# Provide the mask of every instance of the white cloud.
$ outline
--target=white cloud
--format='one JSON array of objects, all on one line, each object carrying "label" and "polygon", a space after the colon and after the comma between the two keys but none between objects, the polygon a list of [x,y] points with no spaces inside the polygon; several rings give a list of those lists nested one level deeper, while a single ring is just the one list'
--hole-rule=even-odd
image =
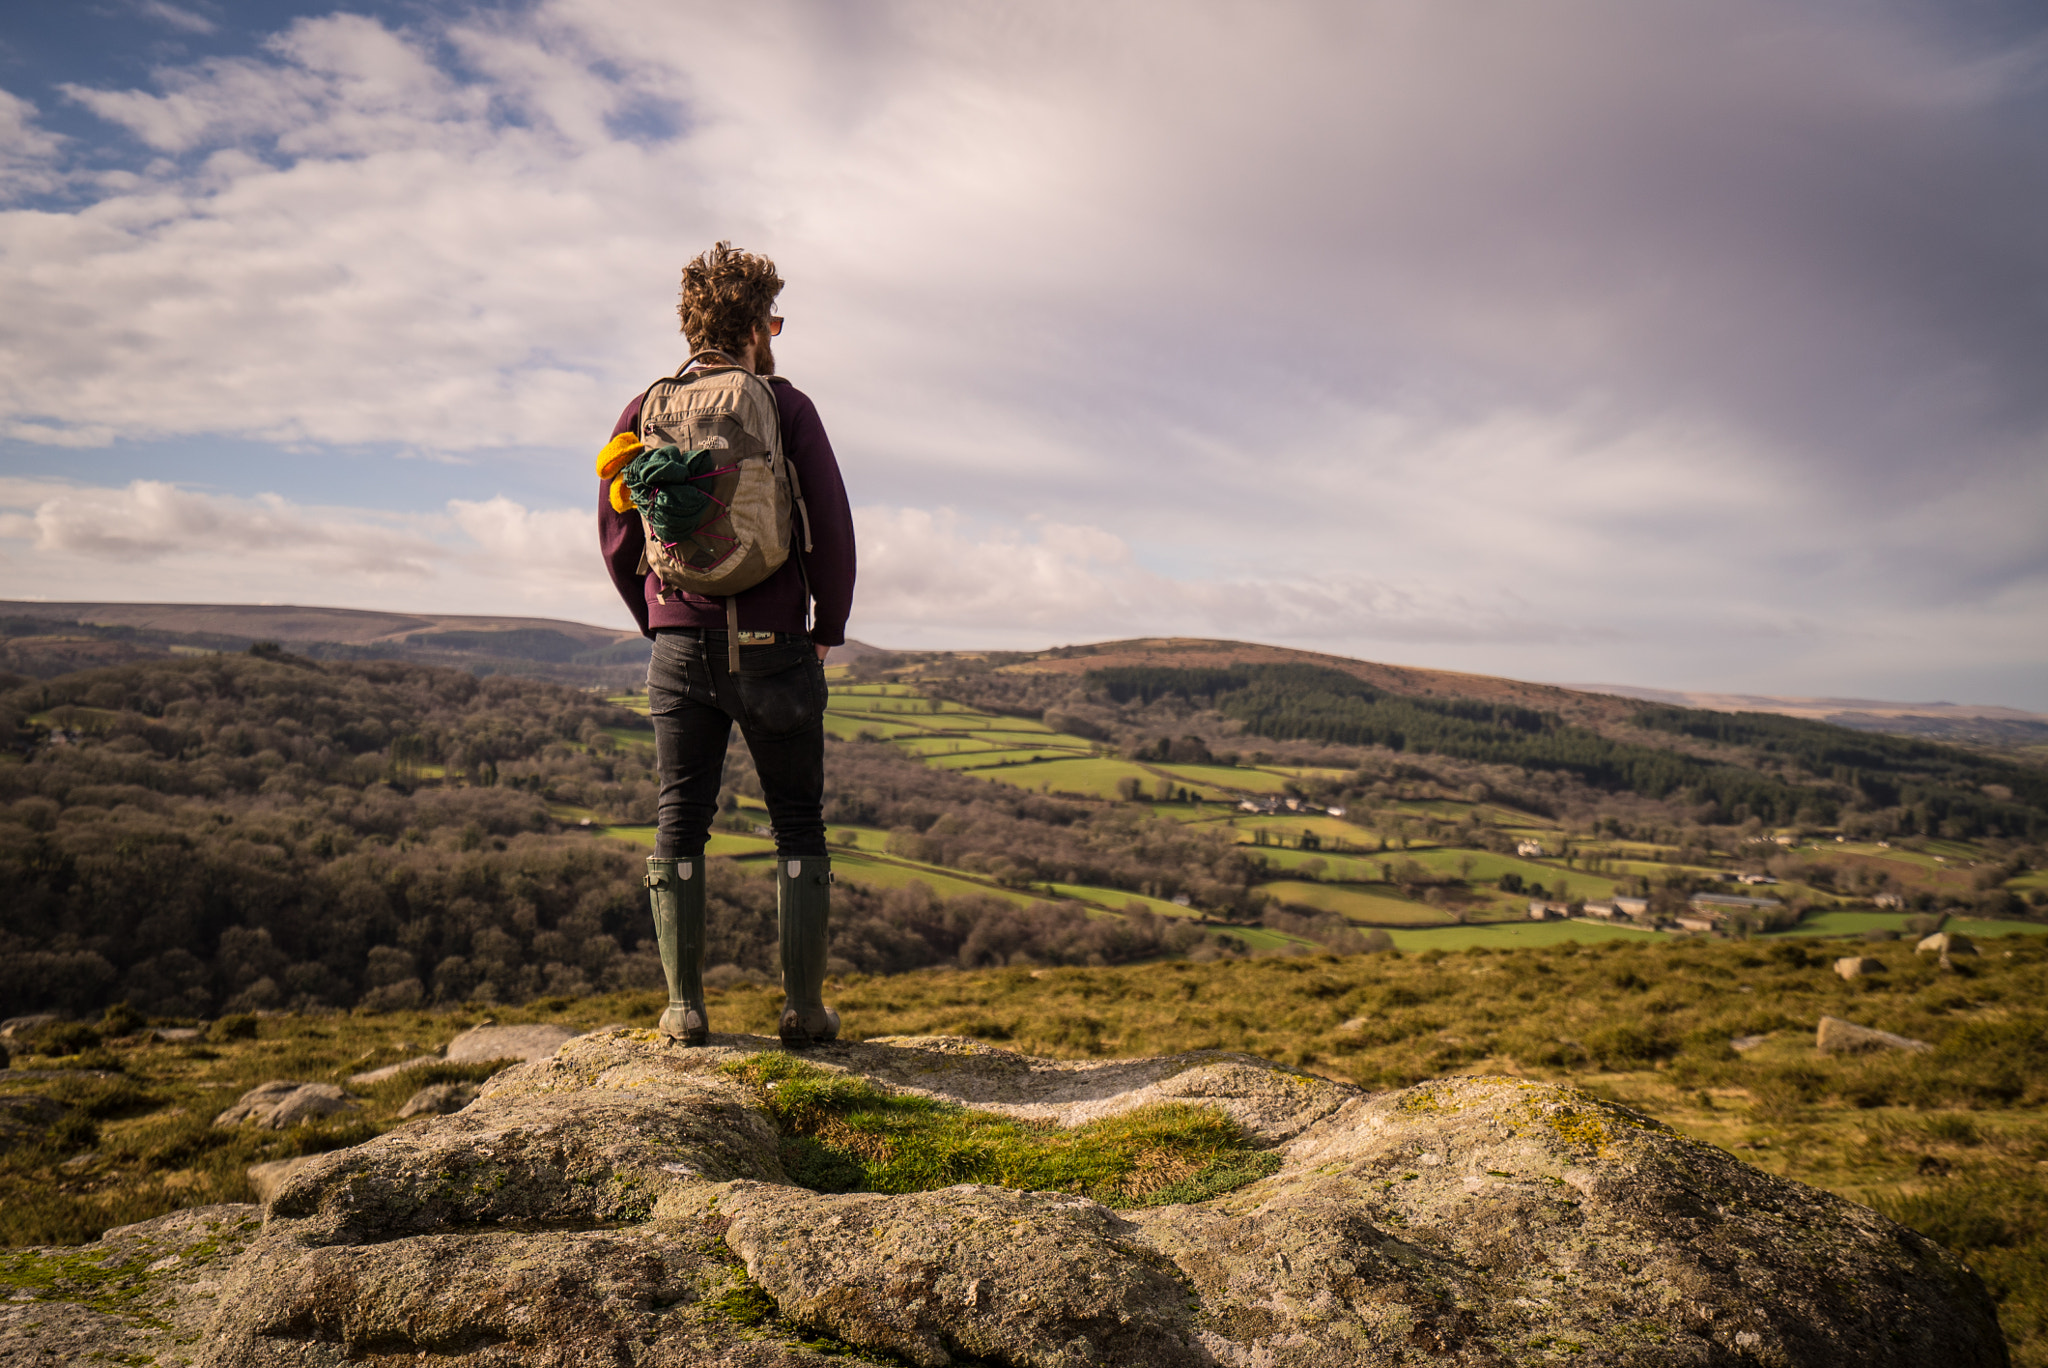
[{"label": "white cloud", "polygon": [[63,181],[54,166],[62,145],[61,137],[37,125],[38,109],[31,102],[0,88],[0,203],[51,191]]},{"label": "white cloud", "polygon": [[166,0],[139,0],[135,7],[144,16],[155,19],[182,32],[201,35],[216,33],[218,25],[203,15],[187,8],[170,3]]},{"label": "white cloud", "polygon": [[79,487],[43,496],[30,514],[37,551],[102,562],[125,577],[130,567],[169,558],[223,558],[252,571],[269,559],[319,573],[369,577],[419,577],[448,554],[410,520],[358,510],[335,511],[302,509],[271,493],[248,498],[196,492],[153,480],[137,480],[120,489]]},{"label": "white cloud", "polygon": [[[1709,594],[1650,596],[1621,612],[1595,586],[1569,592],[1477,591],[1420,574],[1369,577],[1338,564],[1293,574],[1247,564],[1199,578],[1152,571],[1123,538],[1098,526],[1038,520],[990,523],[951,510],[869,506],[855,510],[862,562],[851,635],[894,647],[1039,647],[1087,640],[1161,634],[1226,637],[1530,678],[1571,678],[1570,666],[1590,660],[1666,685],[1709,675],[1755,686],[1786,678],[1787,660],[1822,680],[1834,669],[1895,686],[1877,695],[1966,694],[1964,701],[1990,701],[2028,673],[2038,648],[2005,630],[2010,620],[2048,612],[2048,585],[2037,581],[1990,605],[1892,604],[1841,621],[1822,621],[1790,604],[1730,610]],[[208,602],[269,601],[406,610],[548,616],[630,627],[598,558],[590,510],[530,507],[501,496],[403,516],[366,508],[304,506],[268,493],[242,497],[144,480],[107,488],[45,478],[0,477],[0,578],[13,598]],[[1975,674],[1934,683],[1957,656],[1976,662]],[[1744,663],[1762,659],[1781,674],[1743,673]]]},{"label": "white cloud", "polygon": [[396,515],[376,509],[304,506],[270,493],[238,496],[139,479],[117,489],[46,480],[0,478],[0,562],[13,595],[82,600],[273,601],[547,615],[598,622],[625,618],[601,571],[590,512],[529,510],[509,500],[453,501],[436,513]]},{"label": "white cloud", "polygon": [[1482,603],[1420,584],[1377,581],[1344,571],[1266,576],[1242,563],[1215,577],[1182,580],[1145,569],[1124,540],[1098,527],[1036,521],[1023,527],[977,525],[951,510],[864,508],[856,513],[861,563],[854,629],[893,644],[931,646],[961,643],[1037,646],[1095,638],[1165,633],[1243,638],[1298,643],[1523,641],[1587,635],[1544,618],[1507,594]]},{"label": "white cloud", "polygon": [[[165,68],[143,89],[71,87],[70,97],[158,159],[140,172],[102,173],[83,208],[0,212],[0,434],[15,465],[79,471],[96,448],[211,434],[285,444],[331,462],[368,443],[471,464],[476,492],[455,504],[393,484],[388,510],[316,510],[175,488],[121,490],[136,545],[217,585],[205,535],[238,535],[283,574],[326,575],[323,602],[419,591],[609,608],[580,524],[585,462],[626,396],[678,359],[671,308],[679,260],[716,236],[770,249],[791,281],[779,355],[819,404],[864,514],[858,631],[906,643],[1201,630],[1367,651],[1394,641],[1470,667],[1691,685],[1870,693],[1889,650],[2007,673],[2044,631],[2048,315],[2038,223],[2048,201],[2025,110],[2045,49],[2024,43],[1985,58],[1910,8],[1790,10],[1753,0],[1648,5],[1566,0],[1537,12],[1404,0],[1360,6],[1177,4],[680,4],[665,0],[546,0],[392,27],[349,13],[292,23],[257,56]],[[37,194],[85,174],[22,99],[1,95],[0,169]],[[79,561],[96,534],[78,501],[60,494],[7,516],[39,539],[27,565]]]}]

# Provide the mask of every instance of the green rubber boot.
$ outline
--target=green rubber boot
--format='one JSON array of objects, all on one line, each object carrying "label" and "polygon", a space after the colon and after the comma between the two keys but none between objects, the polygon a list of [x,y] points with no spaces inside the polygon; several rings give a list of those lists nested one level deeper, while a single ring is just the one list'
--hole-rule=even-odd
[{"label": "green rubber boot", "polygon": [[708,1023],[702,979],[705,938],[706,883],[702,859],[648,857],[646,876],[661,961],[669,989],[669,1004],[659,1020],[658,1030],[688,1046],[701,1046],[708,1042]]},{"label": "green rubber boot", "polygon": [[777,1029],[785,1048],[800,1049],[833,1041],[839,1035],[840,1021],[836,1012],[822,1003],[821,992],[826,969],[831,873],[829,856],[777,858],[776,866],[781,960],[786,1001]]}]

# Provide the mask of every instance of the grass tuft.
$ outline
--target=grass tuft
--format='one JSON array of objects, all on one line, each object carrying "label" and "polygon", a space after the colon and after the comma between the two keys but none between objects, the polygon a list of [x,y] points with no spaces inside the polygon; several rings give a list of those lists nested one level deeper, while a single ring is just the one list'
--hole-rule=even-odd
[{"label": "grass tuft", "polygon": [[727,1072],[752,1086],[785,1137],[782,1160],[792,1180],[818,1191],[908,1193],[974,1183],[1028,1190],[1076,1193],[1124,1209],[1204,1200],[1266,1176],[1279,1168],[1278,1157],[1255,1150],[1238,1125],[1214,1110],[1173,1103],[1152,1105],[1069,1129],[973,1110],[920,1095],[892,1092],[864,1079],[827,1071],[788,1055],[767,1052],[726,1066]]}]

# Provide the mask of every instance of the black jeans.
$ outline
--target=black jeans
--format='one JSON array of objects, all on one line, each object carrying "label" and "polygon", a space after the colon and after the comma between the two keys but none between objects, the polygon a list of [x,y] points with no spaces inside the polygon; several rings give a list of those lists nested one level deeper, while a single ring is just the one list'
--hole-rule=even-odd
[{"label": "black jeans", "polygon": [[770,815],[778,855],[785,858],[827,855],[822,809],[825,684],[823,665],[807,637],[780,632],[773,643],[742,644],[740,674],[729,673],[726,632],[712,629],[658,628],[647,678],[659,773],[656,856],[667,858],[701,857],[714,818],[731,726],[737,722],[752,756]]}]

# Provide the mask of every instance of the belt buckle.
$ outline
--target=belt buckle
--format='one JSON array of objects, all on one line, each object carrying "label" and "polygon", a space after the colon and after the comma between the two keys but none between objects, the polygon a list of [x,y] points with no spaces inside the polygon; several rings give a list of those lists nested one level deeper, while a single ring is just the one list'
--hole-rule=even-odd
[{"label": "belt buckle", "polygon": [[771,631],[743,631],[738,632],[738,640],[743,645],[772,644],[776,638],[776,633]]}]

